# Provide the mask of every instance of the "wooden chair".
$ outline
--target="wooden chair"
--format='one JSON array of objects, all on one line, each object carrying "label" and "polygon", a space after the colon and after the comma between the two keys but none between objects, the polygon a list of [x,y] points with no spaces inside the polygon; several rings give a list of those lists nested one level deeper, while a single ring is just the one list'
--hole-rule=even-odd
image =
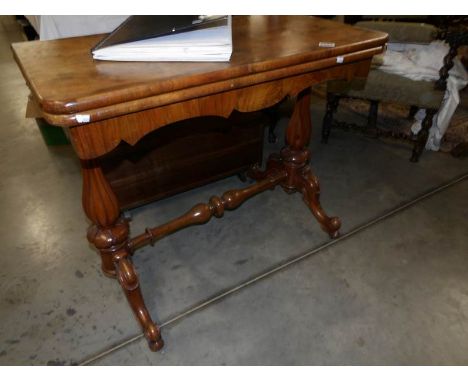
[{"label": "wooden chair", "polygon": [[389,33],[389,42],[428,44],[435,39],[443,39],[450,44],[450,48],[439,71],[440,77],[437,81],[415,81],[399,75],[387,73],[378,69],[378,65],[372,66],[365,84],[355,81],[349,82],[339,81],[329,82],[327,86],[327,105],[322,127],[322,142],[328,142],[332,125],[337,123],[332,119],[341,98],[345,97],[366,100],[370,102],[368,121],[366,127],[361,127],[376,136],[380,134],[377,124],[378,104],[382,101],[407,105],[410,109],[410,115],[414,115],[418,109],[426,109],[426,115],[422,123],[422,127],[417,135],[412,134],[413,148],[410,160],[414,163],[418,161],[425,147],[433,118],[440,106],[444,97],[449,70],[453,67],[453,60],[457,54],[458,47],[467,43],[467,32],[466,25],[459,26],[455,29],[440,29],[430,24],[388,21],[365,21],[355,24],[360,27],[383,31]]}]

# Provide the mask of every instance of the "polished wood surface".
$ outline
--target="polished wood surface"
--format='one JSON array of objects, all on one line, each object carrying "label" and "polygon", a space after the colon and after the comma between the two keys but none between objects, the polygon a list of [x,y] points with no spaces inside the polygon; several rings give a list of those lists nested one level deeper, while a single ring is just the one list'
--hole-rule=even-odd
[{"label": "polished wood surface", "polygon": [[[130,113],[95,122],[72,127],[70,133],[75,150],[81,159],[92,159],[103,155],[113,150],[122,141],[132,145],[136,144],[143,136],[165,125],[190,118],[212,115],[228,118],[235,109],[242,112],[251,112],[263,109],[275,104],[287,96],[294,96],[302,89],[327,80],[342,78],[365,77],[369,71],[371,56],[366,59],[336,66],[336,59],[330,59],[329,65],[335,65],[299,75],[292,75],[285,70],[283,77],[276,80],[228,91],[220,92],[207,96],[192,99]],[[379,52],[382,48],[377,48]]]},{"label": "polished wood surface", "polygon": [[[88,50],[102,36],[18,44],[13,46],[14,54],[43,117],[52,123],[68,128],[73,146],[82,163],[83,179],[83,209],[92,223],[88,231],[88,239],[100,252],[104,274],[117,278],[152,350],[159,350],[163,345],[159,328],[151,318],[141,294],[138,276],[130,257],[138,247],[152,243],[179,229],[208,221],[212,216],[221,217],[225,210],[235,209],[248,198],[279,185],[288,193],[301,192],[305,203],[321,226],[333,238],[339,235],[340,220],[325,213],[319,201],[319,184],[310,167],[311,154],[308,148],[311,135],[310,102],[310,86],[324,81],[367,76],[373,55],[382,51],[387,38],[386,34],[364,30],[307,16],[235,16],[234,21],[234,50],[231,63],[135,63],[93,62]],[[264,170],[254,167],[248,174],[258,182],[243,189],[227,191],[221,197],[213,196],[208,203],[199,204],[183,215],[129,239],[129,223],[121,217],[118,198],[102,171],[103,157],[123,142],[134,145],[147,134],[175,122],[203,116],[229,117],[233,111],[252,112],[272,106],[287,96],[297,100],[286,133],[286,144],[279,154],[270,157]],[[335,42],[335,48],[320,48],[318,42]],[[89,116],[90,122],[78,123],[77,114]]]},{"label": "polished wood surface", "polygon": [[203,224],[209,221],[213,215],[219,218],[223,216],[225,210],[232,210],[236,208],[251,197],[261,192],[272,189],[288,177],[287,171],[281,170],[275,171],[271,175],[248,187],[240,189],[226,191],[221,197],[216,196],[212,196],[207,204],[198,204],[185,214],[162,225],[151,229],[146,229],[144,233],[130,240],[128,244],[129,249],[133,251],[138,248],[148,244],[154,245],[155,242],[168,235],[174,232],[191,225]]},{"label": "polished wood surface", "polygon": [[146,136],[135,145],[121,144],[114,150],[100,159],[102,169],[117,197],[121,209],[129,209],[179,193],[234,174],[241,176],[253,165],[262,163],[265,126],[270,122],[268,116],[264,112],[244,113],[235,112],[228,119],[217,117],[203,117],[186,120],[162,127]]},{"label": "polished wood surface", "polygon": [[[194,63],[178,62],[174,63],[116,62],[93,61],[89,50],[105,36],[93,36],[37,42],[28,42],[13,44],[14,55],[35,97],[44,111],[49,114],[69,114],[112,106],[123,103],[175,92],[170,101],[182,100],[184,90],[190,89],[189,97],[207,96],[206,85],[212,87],[226,80],[224,90],[241,87],[248,75],[249,85],[267,80],[281,69],[291,70],[293,66],[325,60],[328,58],[382,46],[386,39],[386,34],[352,27],[347,25],[308,16],[234,16],[233,21],[233,53],[229,63]],[[319,42],[335,42],[335,48],[319,48]],[[243,81],[231,81],[237,78]]]},{"label": "polished wood surface", "polygon": [[298,191],[302,193],[304,201],[320,224],[323,230],[328,233],[331,238],[336,238],[339,234],[339,229],[341,226],[340,218],[327,216],[320,204],[320,189],[318,180],[313,173],[311,168],[308,164],[310,160],[311,153],[307,147],[309,143],[311,131],[310,110],[310,88],[306,88],[302,92],[298,94],[295,106],[289,123],[286,132],[286,141],[287,145],[281,150],[280,155],[272,154],[267,163],[266,170],[262,171],[256,168],[252,169],[250,176],[257,180],[262,180],[270,177],[279,172],[286,172],[287,176],[280,184],[286,192],[291,193]]},{"label": "polished wood surface", "polygon": [[88,229],[88,240],[99,250],[102,261],[102,269],[105,275],[117,278],[152,350],[159,350],[163,345],[158,326],[152,320],[144,302],[139,285],[139,280],[135,269],[131,261],[128,245],[129,226],[127,221],[120,216],[120,211],[117,199],[102,171],[97,161],[82,162],[83,185],[83,207],[86,214],[93,224]]}]

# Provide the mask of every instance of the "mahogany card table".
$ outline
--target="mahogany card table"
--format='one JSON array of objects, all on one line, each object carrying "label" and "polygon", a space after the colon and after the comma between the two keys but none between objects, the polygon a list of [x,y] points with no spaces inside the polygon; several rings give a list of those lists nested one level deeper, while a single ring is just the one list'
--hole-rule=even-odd
[{"label": "mahogany card table", "polygon": [[[311,85],[330,80],[350,80],[355,77],[366,78],[372,57],[383,51],[387,38],[386,34],[308,16],[234,16],[233,21],[233,53],[230,62],[113,62],[93,60],[89,51],[105,36],[99,35],[53,40],[15,43],[12,47],[14,56],[31,91],[33,100],[45,121],[68,129],[74,150],[81,161],[83,182],[82,205],[91,224],[86,236],[101,255],[103,273],[118,280],[152,350],[159,350],[164,346],[159,327],[150,316],[140,290],[139,279],[131,258],[139,247],[152,244],[175,231],[190,225],[206,223],[213,216],[221,218],[226,210],[235,209],[248,198],[279,185],[286,193],[301,192],[305,203],[322,228],[333,238],[339,234],[340,220],[325,213],[319,202],[319,183],[309,165],[311,154],[308,148],[311,132],[310,103]],[[123,141],[133,145],[152,131],[174,122],[202,116],[228,117],[233,111],[250,112],[268,108],[288,96],[294,97],[295,105],[286,132],[284,149],[269,158],[264,170],[254,165],[249,174],[256,182],[245,188],[226,191],[222,196],[214,196],[206,203],[197,204],[185,214],[133,237],[129,237],[129,222],[123,218],[117,198],[102,170],[100,160]]]}]

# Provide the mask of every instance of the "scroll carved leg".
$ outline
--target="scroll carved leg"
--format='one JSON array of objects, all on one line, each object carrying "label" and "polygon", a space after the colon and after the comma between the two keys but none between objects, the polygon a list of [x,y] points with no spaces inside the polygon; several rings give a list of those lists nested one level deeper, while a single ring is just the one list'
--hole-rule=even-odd
[{"label": "scroll carved leg", "polygon": [[129,257],[128,242],[129,230],[128,221],[120,216],[120,210],[117,199],[109,184],[103,174],[98,162],[91,160],[82,162],[83,184],[83,207],[86,214],[93,224],[88,230],[88,239],[100,252],[102,263],[102,269],[105,274],[112,277],[117,277],[126,295],[128,301],[149,343],[151,349],[155,351],[160,349],[163,345],[158,326],[153,322],[145,305],[140,289],[137,275]]},{"label": "scroll carved leg", "polygon": [[149,346],[152,351],[158,351],[164,346],[164,342],[160,334],[160,329],[153,321],[147,309],[143,299],[139,285],[139,280],[135,269],[130,258],[129,251],[123,248],[114,255],[114,260],[116,264],[118,279],[137,320],[139,323],[148,342]]},{"label": "scroll carved leg", "polygon": [[289,193],[299,191],[303,194],[304,200],[323,229],[333,238],[338,237],[341,223],[338,217],[328,217],[321,206],[319,199],[320,191],[318,181],[308,164],[310,160],[310,152],[307,148],[310,139],[311,131],[310,106],[310,89],[304,89],[297,97],[296,103],[286,133],[286,138],[287,146],[282,149],[280,155],[276,154],[271,155],[267,163],[266,169],[262,171],[257,168],[252,169],[248,175],[257,180],[263,179],[280,170],[286,171],[287,177],[280,184],[285,191]]},{"label": "scroll carved leg", "polygon": [[302,175],[299,179],[299,183],[298,187],[303,195],[304,201],[320,224],[323,230],[330,234],[331,239],[339,236],[339,230],[341,226],[340,218],[336,217],[328,217],[321,206],[319,201],[320,195],[320,189],[318,180],[309,166],[305,166],[302,171]]}]

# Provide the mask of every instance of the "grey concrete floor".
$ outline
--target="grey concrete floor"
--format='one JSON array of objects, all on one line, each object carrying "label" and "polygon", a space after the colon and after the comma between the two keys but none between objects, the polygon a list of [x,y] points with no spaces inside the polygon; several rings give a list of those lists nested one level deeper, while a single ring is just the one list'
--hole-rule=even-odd
[{"label": "grey concrete floor", "polygon": [[[463,181],[341,242],[163,328],[166,346],[162,352],[151,354],[142,338],[93,362],[97,364],[150,364],[154,365],[243,364],[468,364],[468,271],[467,182]],[[77,364],[139,333],[139,329],[117,283],[101,275],[98,257],[85,240],[86,219],[82,211],[79,166],[70,146],[45,147],[34,121],[23,118],[28,90],[12,58],[8,45],[23,38],[11,17],[0,17],[0,157],[1,262],[0,273],[0,365]],[[278,189],[251,199],[238,209],[202,226],[188,228],[140,251],[134,257],[149,310],[161,322],[288,259],[329,241],[297,195],[288,195]],[[333,131],[329,145],[319,144],[317,137],[325,104],[316,98],[311,106],[315,131],[311,146],[313,154],[312,165],[322,185],[322,203],[328,213],[343,218],[343,234],[419,195],[468,172],[468,161],[455,159],[445,154],[426,152],[418,165],[409,162],[410,149],[406,145],[385,143],[342,131]],[[242,184],[234,177],[131,211],[133,233],[183,213],[194,204]],[[265,155],[283,146],[265,143]],[[288,120],[281,120],[278,129],[280,136]],[[344,119],[354,117],[343,112]]]}]

